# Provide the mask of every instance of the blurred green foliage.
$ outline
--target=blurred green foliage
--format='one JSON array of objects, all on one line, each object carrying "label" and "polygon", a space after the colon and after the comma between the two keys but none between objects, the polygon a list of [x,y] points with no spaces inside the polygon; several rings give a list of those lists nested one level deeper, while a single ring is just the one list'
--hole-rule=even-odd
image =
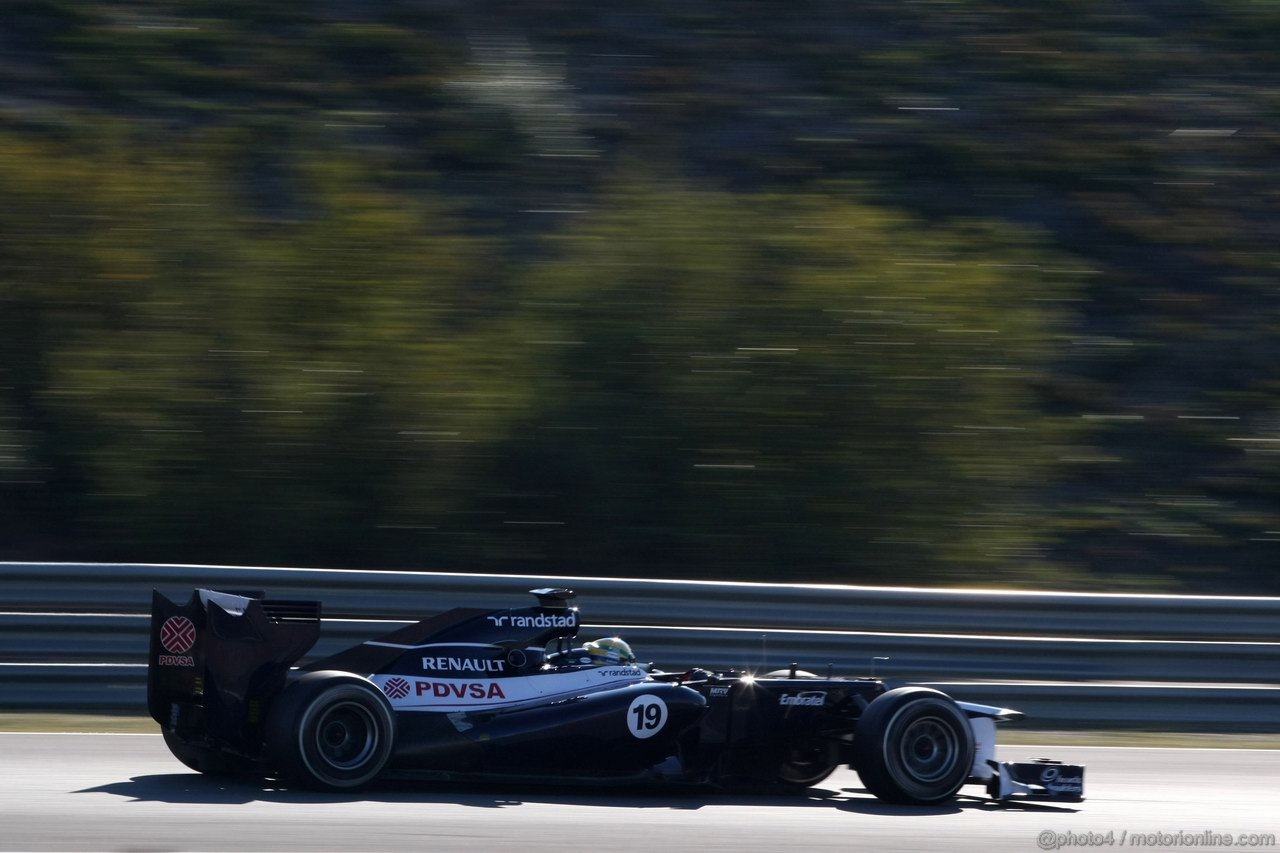
[{"label": "blurred green foliage", "polygon": [[15,0],[0,40],[0,378],[0,558],[223,562],[844,581],[1274,590],[1276,393],[1277,137],[1265,118],[1273,113],[1280,17],[1271,4],[950,3],[657,3],[626,12],[546,0],[481,11],[407,0],[373,5]]}]

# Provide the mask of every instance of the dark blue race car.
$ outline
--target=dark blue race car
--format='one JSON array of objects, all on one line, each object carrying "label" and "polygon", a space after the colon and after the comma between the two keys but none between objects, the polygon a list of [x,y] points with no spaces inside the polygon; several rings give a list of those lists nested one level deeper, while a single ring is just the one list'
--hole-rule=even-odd
[{"label": "dark blue race car", "polygon": [[148,705],[175,757],[203,774],[276,776],[290,784],[331,791],[355,790],[388,776],[437,780],[548,779],[566,782],[656,782],[703,785],[730,790],[803,791],[848,763],[875,796],[894,803],[933,804],[952,798],[965,783],[981,784],[997,800],[1016,794],[1071,801],[1083,798],[1083,768],[1044,761],[1013,764],[995,761],[995,723],[1022,716],[1016,711],[958,701],[923,686],[892,689],[874,678],[819,677],[794,669],[760,674],[689,669],[664,673],[636,663],[623,643],[576,644],[580,618],[569,589],[534,589],[535,606],[511,609],[454,609],[294,669],[319,638],[320,602],[279,600],[201,589],[182,605],[153,594]]}]

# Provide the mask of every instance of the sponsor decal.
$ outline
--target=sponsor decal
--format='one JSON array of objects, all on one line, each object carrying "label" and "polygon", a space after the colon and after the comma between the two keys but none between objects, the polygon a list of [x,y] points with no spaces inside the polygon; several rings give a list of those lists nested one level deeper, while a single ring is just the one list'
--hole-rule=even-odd
[{"label": "sponsor decal", "polygon": [[1050,794],[1083,794],[1083,777],[1079,775],[1073,776],[1062,776],[1059,767],[1046,767],[1040,775],[1041,782]]},{"label": "sponsor decal", "polygon": [[194,667],[194,658],[186,654],[194,645],[196,638],[196,630],[191,620],[183,616],[172,616],[162,624],[159,634],[161,645],[170,654],[160,654],[156,662],[162,666]]},{"label": "sponsor decal", "polygon": [[713,697],[727,697],[730,692],[730,688],[726,686],[719,687],[710,687],[710,695]]},{"label": "sponsor decal", "polygon": [[648,693],[635,698],[628,709],[627,718],[628,730],[631,735],[639,739],[647,739],[657,734],[664,727],[669,715],[666,703],[659,697]]},{"label": "sponsor decal", "polygon": [[806,691],[795,695],[783,694],[779,697],[779,705],[786,706],[820,707],[825,705],[826,699],[826,692],[822,691]]},{"label": "sponsor decal", "polygon": [[404,680],[408,688],[406,696],[391,699],[397,711],[446,712],[462,712],[501,707],[505,708],[570,698],[642,681],[648,676],[637,668],[587,668],[564,671],[544,671],[534,675],[519,676],[510,673],[498,679],[439,676],[424,677],[415,675],[389,673],[371,675],[371,680],[390,696],[391,682],[396,679]]},{"label": "sponsor decal", "polygon": [[505,668],[505,662],[500,660],[493,660],[439,656],[422,658],[422,666],[423,670],[440,671],[450,671],[484,673],[493,672],[502,672]]},{"label": "sponsor decal", "polygon": [[428,695],[438,698],[478,699],[505,699],[506,697],[500,685],[493,682],[486,683],[452,682],[447,683],[441,682],[416,681],[416,695],[420,697]]},{"label": "sponsor decal", "polygon": [[165,621],[160,630],[160,641],[165,650],[174,655],[182,655],[190,650],[196,641],[196,630],[191,620],[183,616],[173,616]]},{"label": "sponsor decal", "polygon": [[402,699],[407,696],[411,689],[408,681],[402,678],[396,677],[387,680],[383,686],[383,690],[390,699]]},{"label": "sponsor decal", "polygon": [[487,618],[497,627],[528,628],[572,628],[577,627],[577,612],[571,612],[566,615],[539,614],[534,616],[516,614],[499,616],[488,616]]},{"label": "sponsor decal", "polygon": [[1046,785],[1047,790],[1051,793],[1056,794],[1083,794],[1083,778],[1078,776],[1076,777],[1060,777],[1056,782]]}]

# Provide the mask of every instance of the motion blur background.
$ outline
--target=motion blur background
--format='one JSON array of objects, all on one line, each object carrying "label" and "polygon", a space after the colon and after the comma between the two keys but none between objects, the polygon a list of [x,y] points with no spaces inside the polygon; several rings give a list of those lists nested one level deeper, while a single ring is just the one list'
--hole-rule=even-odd
[{"label": "motion blur background", "polygon": [[519,3],[7,0],[0,25],[0,559],[242,563],[712,578],[1260,593],[1280,592],[1274,557],[1280,547],[1280,343],[1277,88],[1280,6],[1265,0],[767,2]]}]

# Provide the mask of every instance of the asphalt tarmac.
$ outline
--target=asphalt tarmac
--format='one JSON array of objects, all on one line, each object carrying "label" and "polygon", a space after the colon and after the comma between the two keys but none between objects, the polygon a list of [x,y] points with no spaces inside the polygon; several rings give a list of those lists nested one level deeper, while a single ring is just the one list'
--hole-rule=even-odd
[{"label": "asphalt tarmac", "polygon": [[[1083,849],[1205,850],[1280,849],[1280,751],[1061,747],[1008,747],[1000,755],[1007,759],[1046,756],[1086,764],[1086,802],[1076,804],[990,803],[976,786],[952,803],[932,808],[885,806],[861,789],[856,773],[843,769],[805,796],[785,797],[633,790],[514,786],[392,785],[346,797],[285,790],[262,783],[228,782],[192,774],[169,755],[159,735],[73,735],[0,733],[0,850],[54,851],[464,851],[609,851],[959,851],[963,853]],[[1230,836],[1232,844],[1205,835]]]}]

